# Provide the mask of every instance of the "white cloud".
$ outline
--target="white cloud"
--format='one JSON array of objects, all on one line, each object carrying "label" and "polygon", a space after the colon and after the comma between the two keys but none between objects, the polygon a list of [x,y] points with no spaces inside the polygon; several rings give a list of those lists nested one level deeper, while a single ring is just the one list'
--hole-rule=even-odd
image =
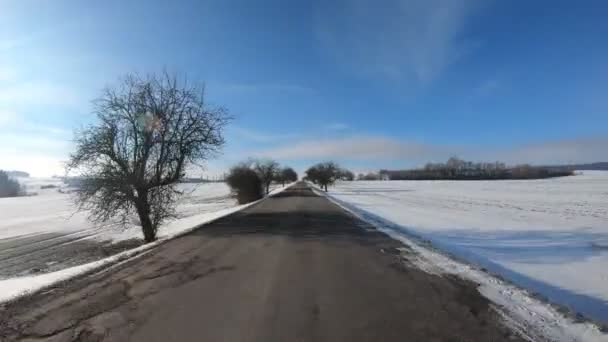
[{"label": "white cloud", "polygon": [[47,105],[66,107],[78,107],[84,105],[82,93],[72,88],[46,81],[29,81],[0,87],[0,102],[4,106],[10,108],[20,107],[19,108]]},{"label": "white cloud", "polygon": [[332,131],[342,131],[347,130],[351,127],[348,124],[336,122],[337,123],[331,123],[325,126],[326,129]]},{"label": "white cloud", "polygon": [[594,137],[554,140],[524,145],[515,145],[499,148],[458,145],[420,143],[379,136],[352,136],[343,138],[327,139],[316,139],[301,141],[294,144],[257,151],[250,153],[255,156],[294,160],[303,159],[330,159],[373,162],[378,167],[383,167],[382,163],[392,163],[396,161],[406,164],[420,165],[429,161],[443,161],[452,156],[458,156],[467,160],[482,161],[492,161],[499,160],[511,164],[525,163],[536,164],[551,164],[582,163],[600,161],[608,161],[608,137]]},{"label": "white cloud", "polygon": [[6,151],[2,148],[0,148],[0,153],[3,157],[0,161],[0,169],[7,170],[18,170],[27,172],[36,177],[46,177],[54,175],[64,175],[63,159],[42,154],[31,154],[13,153],[13,151]]},{"label": "white cloud", "polygon": [[25,171],[35,176],[49,176],[63,173],[63,166],[62,161],[66,161],[71,146],[70,142],[66,140],[55,138],[49,138],[35,135],[23,134],[2,133],[0,136],[0,154],[2,157],[0,160],[0,169],[15,170],[20,170]]},{"label": "white cloud", "polygon": [[63,172],[61,160],[66,160],[71,147],[71,131],[65,128],[41,123],[36,118],[43,113],[49,115],[58,111],[80,109],[85,108],[80,91],[54,82],[43,80],[23,80],[15,69],[0,69],[0,102],[1,106],[0,111],[0,168],[24,170],[34,175],[47,176]]},{"label": "white cloud", "polygon": [[608,137],[587,137],[583,138],[577,138],[545,141],[507,148],[500,149],[496,153],[499,159],[511,164],[520,163],[526,163],[537,164],[541,163],[548,164],[559,164],[580,163],[604,161],[608,161]]},{"label": "white cloud", "polygon": [[215,86],[216,89],[220,89],[225,91],[243,93],[270,93],[275,95],[278,93],[315,94],[315,90],[311,88],[296,84],[284,83],[236,83],[222,84],[220,83]]},{"label": "white cloud", "polygon": [[497,90],[501,85],[500,81],[497,79],[493,78],[483,81],[479,86],[474,89],[474,94],[480,96],[486,96],[491,94]]},{"label": "white cloud", "polygon": [[65,128],[42,124],[28,120],[24,115],[19,115],[18,112],[10,110],[5,110],[0,108],[0,133],[4,134],[4,138],[8,135],[15,134],[15,132],[19,132],[23,134],[36,134],[37,136],[64,137],[71,136],[72,132],[71,130]]},{"label": "white cloud", "polygon": [[263,143],[290,140],[298,137],[301,135],[294,133],[287,133],[279,134],[263,132],[242,127],[238,126],[231,126],[230,129],[233,132],[240,138],[251,141]]},{"label": "white cloud", "polygon": [[3,132],[0,141],[4,147],[12,148],[11,147],[23,149],[33,149],[37,151],[44,151],[51,152],[59,150],[63,152],[69,144],[69,138],[55,137],[51,137],[40,134],[29,134],[22,132]]},{"label": "white cloud", "polygon": [[46,136],[62,137],[64,138],[71,137],[73,131],[64,128],[46,125],[43,125],[35,123],[28,122],[23,124],[23,127],[28,130],[36,133],[40,133]]},{"label": "white cloud", "polygon": [[12,123],[16,121],[17,119],[17,115],[14,111],[4,110],[0,109],[0,125],[4,126]]},{"label": "white cloud", "polygon": [[467,19],[477,6],[475,1],[416,0],[412,1],[401,0],[383,1],[381,5],[373,1],[359,0],[357,1],[342,1],[325,3],[317,9],[316,22],[316,33],[323,49],[330,52],[340,63],[349,65],[361,73],[386,76],[393,78],[413,78],[423,82],[428,82],[434,79],[449,65],[466,53],[471,47],[471,43],[461,37]]},{"label": "white cloud", "polygon": [[1,122],[3,117],[0,111],[0,169],[13,169],[26,171],[35,176],[48,176],[56,174],[61,174],[63,171],[62,161],[66,160],[72,147],[71,137],[70,132],[65,129],[24,121],[16,115],[11,117],[12,121],[7,121]]},{"label": "white cloud", "polygon": [[15,69],[4,66],[0,66],[0,82],[7,82],[15,79],[17,75],[17,73]]},{"label": "white cloud", "polygon": [[254,155],[284,159],[325,158],[337,158],[363,160],[374,160],[396,158],[420,158],[426,155],[435,154],[439,152],[435,146],[422,144],[411,142],[405,142],[390,138],[374,136],[352,136],[343,138],[329,139],[318,139],[302,141],[291,145],[283,146],[262,151],[254,152]]}]

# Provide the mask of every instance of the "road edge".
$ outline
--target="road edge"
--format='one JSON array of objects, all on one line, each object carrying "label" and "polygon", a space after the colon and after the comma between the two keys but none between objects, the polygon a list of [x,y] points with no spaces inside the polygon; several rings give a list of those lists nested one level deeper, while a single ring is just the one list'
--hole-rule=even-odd
[{"label": "road edge", "polygon": [[[70,267],[57,271],[38,275],[12,278],[7,279],[0,281],[0,308],[25,297],[32,296],[56,287],[68,282],[102,272],[108,271],[113,268],[143,256],[160,246],[174,239],[187,235],[200,228],[254,206],[286,190],[297,183],[296,181],[274,190],[264,197],[256,201],[226,209],[226,213],[217,216],[174,234],[166,236],[150,243],[112,255],[108,257],[80,265]],[[17,291],[12,288],[19,288]]]}]

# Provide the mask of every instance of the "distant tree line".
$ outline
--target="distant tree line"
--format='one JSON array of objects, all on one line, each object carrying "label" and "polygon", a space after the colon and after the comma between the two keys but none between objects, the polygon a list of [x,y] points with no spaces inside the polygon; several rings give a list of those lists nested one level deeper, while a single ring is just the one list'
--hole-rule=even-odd
[{"label": "distant tree line", "polygon": [[[361,173],[357,175],[357,180],[362,181],[377,180],[381,180],[382,178],[381,174],[372,172],[369,172],[365,174],[363,173]],[[381,170],[381,172],[384,172],[384,170]]]},{"label": "distant tree line", "polygon": [[573,171],[565,168],[533,166],[527,164],[508,167],[503,162],[476,162],[466,161],[452,156],[446,163],[427,163],[424,168],[408,170],[380,170],[377,179],[398,180],[487,180],[510,179],[538,179],[567,176],[573,175]]}]

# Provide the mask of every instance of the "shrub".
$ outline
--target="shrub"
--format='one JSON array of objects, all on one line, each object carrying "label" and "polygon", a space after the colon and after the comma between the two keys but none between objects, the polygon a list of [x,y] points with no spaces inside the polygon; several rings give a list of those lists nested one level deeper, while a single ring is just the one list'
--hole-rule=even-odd
[{"label": "shrub", "polygon": [[264,193],[263,190],[262,181],[257,173],[248,166],[246,165],[242,164],[231,168],[226,178],[227,183],[236,197],[239,204],[245,204],[262,198]]},{"label": "shrub", "polygon": [[0,198],[5,197],[14,197],[22,195],[23,193],[21,186],[17,181],[9,177],[5,171],[0,171]]}]

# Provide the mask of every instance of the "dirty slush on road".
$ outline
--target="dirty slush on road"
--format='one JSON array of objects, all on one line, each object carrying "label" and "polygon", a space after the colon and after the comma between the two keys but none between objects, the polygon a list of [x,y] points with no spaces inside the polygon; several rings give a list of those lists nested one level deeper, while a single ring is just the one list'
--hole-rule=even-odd
[{"label": "dirty slush on road", "polygon": [[224,218],[162,245],[143,256],[103,271],[74,280],[7,304],[0,308],[0,340],[63,341],[405,341],[520,341],[519,337],[504,325],[488,300],[479,294],[475,284],[453,277],[444,277],[425,273],[407,262],[407,252],[403,245],[363,223],[323,197],[315,195],[305,183],[299,183],[289,189],[245,210]]}]

